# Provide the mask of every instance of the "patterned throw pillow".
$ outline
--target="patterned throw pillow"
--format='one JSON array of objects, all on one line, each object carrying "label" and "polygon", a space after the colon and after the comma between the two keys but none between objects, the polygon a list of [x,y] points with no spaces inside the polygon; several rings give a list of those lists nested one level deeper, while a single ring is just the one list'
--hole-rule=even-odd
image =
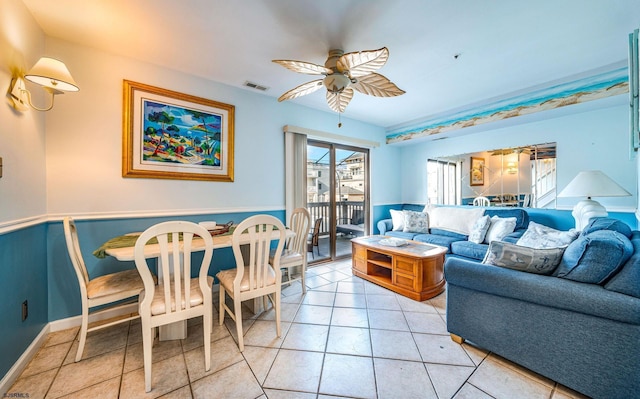
[{"label": "patterned throw pillow", "polygon": [[486,234],[484,241],[485,243],[489,244],[493,241],[500,241],[506,236],[514,231],[516,224],[517,219],[514,217],[504,218],[500,218],[494,215],[491,219],[491,224]]},{"label": "patterned throw pillow", "polygon": [[403,231],[404,227],[404,216],[403,211],[397,210],[393,210],[393,208],[390,212],[392,220],[393,227],[392,228],[393,231]]},{"label": "patterned throw pillow", "polygon": [[482,263],[531,273],[548,275],[552,273],[561,262],[565,247],[553,248],[537,249],[499,241],[492,241],[485,257]]},{"label": "patterned throw pillow", "polygon": [[528,228],[522,236],[517,242],[517,245],[535,248],[554,248],[566,246],[575,240],[579,236],[580,232],[575,229],[571,229],[568,231],[560,231],[534,222],[530,222]]},{"label": "patterned throw pillow", "polygon": [[428,214],[426,213],[407,210],[403,210],[404,221],[404,225],[403,232],[429,233],[429,225]]},{"label": "patterned throw pillow", "polygon": [[491,224],[491,219],[487,214],[477,219],[469,235],[468,241],[475,243],[480,244],[484,241],[486,234]]}]

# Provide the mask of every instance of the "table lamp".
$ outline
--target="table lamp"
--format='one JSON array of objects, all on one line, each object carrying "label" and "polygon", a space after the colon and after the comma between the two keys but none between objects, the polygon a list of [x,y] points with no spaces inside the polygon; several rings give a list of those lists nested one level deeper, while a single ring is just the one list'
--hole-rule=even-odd
[{"label": "table lamp", "polygon": [[606,217],[608,214],[605,208],[600,203],[590,198],[597,197],[631,196],[631,194],[602,172],[598,170],[582,171],[558,194],[558,197],[587,197],[577,203],[572,212],[576,222],[576,229],[580,231],[588,224],[590,219],[596,217]]}]

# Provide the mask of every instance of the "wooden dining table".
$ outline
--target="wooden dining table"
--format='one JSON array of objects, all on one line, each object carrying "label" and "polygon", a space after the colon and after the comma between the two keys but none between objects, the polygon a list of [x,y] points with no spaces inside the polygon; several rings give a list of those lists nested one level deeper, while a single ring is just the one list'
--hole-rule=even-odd
[{"label": "wooden dining table", "polygon": [[[141,233],[130,233],[122,236],[116,237],[106,242],[98,249],[94,252],[94,256],[99,257],[110,256],[120,261],[135,261],[134,251],[137,238]],[[187,336],[187,321],[181,321],[160,327],[160,340],[166,340],[185,339]],[[229,233],[212,236],[214,250],[217,249],[232,247],[233,239],[232,229]],[[159,258],[160,252],[160,248],[159,244],[146,244],[144,252],[145,258]],[[195,237],[192,244],[192,252],[197,252],[205,250],[204,240]],[[243,244],[250,243],[250,237],[248,233],[244,233],[240,235],[241,249],[244,255]],[[262,301],[257,299],[250,308],[257,313],[261,307]],[[295,232],[287,228],[286,235],[287,240],[295,236]],[[273,239],[279,238],[279,232],[273,231]],[[162,281],[162,276],[158,275],[159,281]],[[114,243],[112,248],[110,243]],[[159,266],[157,270],[162,270]]]}]

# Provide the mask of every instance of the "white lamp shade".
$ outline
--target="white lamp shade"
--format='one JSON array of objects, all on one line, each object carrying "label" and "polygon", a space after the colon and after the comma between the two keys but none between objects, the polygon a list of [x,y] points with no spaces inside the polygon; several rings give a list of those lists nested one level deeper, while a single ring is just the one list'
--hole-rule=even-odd
[{"label": "white lamp shade", "polygon": [[592,171],[581,171],[558,195],[558,197],[584,197],[588,198],[595,197],[605,197],[630,196],[631,194],[602,172],[597,169]]},{"label": "white lamp shade", "polygon": [[69,71],[64,63],[55,59],[43,56],[25,76],[25,79],[45,87],[62,91],[70,91],[74,92],[79,90],[79,89]]}]

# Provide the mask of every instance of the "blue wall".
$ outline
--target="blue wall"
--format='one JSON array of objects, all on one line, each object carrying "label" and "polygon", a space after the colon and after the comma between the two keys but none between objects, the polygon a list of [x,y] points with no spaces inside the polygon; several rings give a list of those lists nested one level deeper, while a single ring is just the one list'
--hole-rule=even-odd
[{"label": "blue wall", "polygon": [[[5,375],[8,371],[45,326],[48,321],[47,274],[47,263],[46,224],[41,224],[0,235],[0,289],[3,293],[0,305],[0,375]],[[22,303],[28,299],[29,314],[26,320],[22,322]]]}]

